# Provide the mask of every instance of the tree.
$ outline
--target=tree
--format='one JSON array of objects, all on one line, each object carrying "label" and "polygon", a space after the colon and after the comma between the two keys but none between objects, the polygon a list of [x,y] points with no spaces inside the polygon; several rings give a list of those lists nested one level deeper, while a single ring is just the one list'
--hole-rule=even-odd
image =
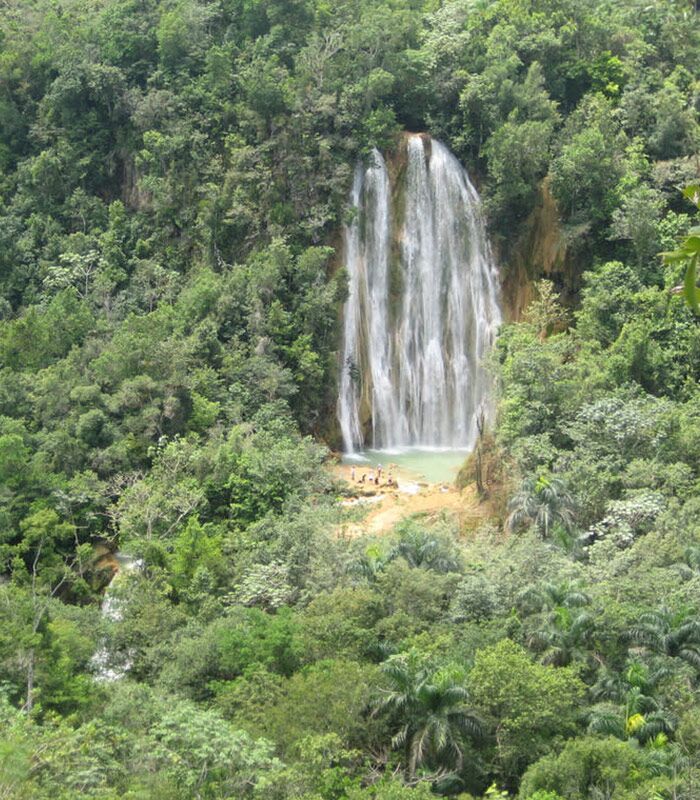
[{"label": "tree", "polygon": [[385,779],[373,785],[365,788],[353,788],[347,793],[348,800],[431,800],[435,796],[427,782],[418,783],[415,787],[406,786],[403,782],[397,779]]},{"label": "tree", "polygon": [[245,796],[251,793],[256,781],[267,774],[274,774],[282,766],[273,753],[272,745],[264,740],[253,740],[244,732],[235,730],[214,711],[203,710],[181,701],[162,709],[162,715],[151,729],[150,733],[154,746],[151,757],[155,767],[165,768],[195,796],[206,791],[210,787],[218,786],[226,795]]},{"label": "tree", "polygon": [[[61,521],[55,510],[41,509],[22,520],[21,527],[23,538],[13,562],[12,583],[3,590],[4,611],[10,619],[14,618],[24,630],[17,638],[21,644],[15,654],[25,675],[24,709],[29,712],[33,711],[36,695],[36,669],[41,652],[42,636],[52,604],[62,590],[70,588],[79,589],[79,572],[73,568],[83,559],[87,560],[90,555],[90,547],[79,543],[75,526]],[[71,556],[70,549],[74,542],[75,548]]]},{"label": "tree", "polygon": [[630,628],[629,635],[632,641],[648,649],[652,652],[672,658],[677,658],[689,664],[696,672],[700,673],[700,623],[694,611],[686,609],[676,611],[663,607],[658,610],[640,615],[639,622]]},{"label": "tree", "polygon": [[[686,265],[685,279],[683,286],[683,292],[687,303],[696,314],[700,314],[700,290],[697,286],[697,266],[700,259],[700,226],[695,225],[691,228],[677,250],[663,254],[667,264],[680,263]],[[691,185],[684,190],[683,194],[700,209],[700,185]]]},{"label": "tree", "polygon": [[467,685],[474,707],[483,719],[487,730],[492,737],[495,774],[509,785],[514,784],[526,766],[548,751],[557,737],[573,732],[576,727],[577,709],[585,687],[570,667],[556,668],[533,662],[523,648],[506,638],[495,645],[477,652]]},{"label": "tree", "polygon": [[581,308],[576,314],[577,330],[585,339],[598,341],[604,347],[610,346],[618,337],[625,323],[638,313],[639,302],[636,296],[642,289],[642,282],[635,269],[617,261],[606,263],[596,269],[586,273],[583,278],[584,283]]},{"label": "tree", "polygon": [[[235,682],[217,686],[217,703],[230,709],[232,719],[247,730],[274,741],[287,758],[292,758],[305,738],[312,733],[316,736],[334,736],[342,746],[352,750],[366,752],[377,749],[386,732],[383,718],[368,718],[367,709],[372,692],[379,679],[379,670],[376,666],[338,659],[328,659],[313,663],[273,686],[269,678],[251,670]],[[258,695],[258,686],[263,690]]]},{"label": "tree", "polygon": [[0,797],[21,800],[30,799],[35,793],[37,788],[31,778],[32,768],[32,738],[35,732],[31,719],[15,710],[4,696],[0,696],[0,720],[2,724],[2,734],[0,734]]},{"label": "tree", "polygon": [[217,682],[235,680],[256,666],[287,677],[291,676],[300,665],[301,647],[299,622],[290,608],[279,609],[276,614],[268,614],[256,608],[233,607],[226,616],[218,616],[206,627],[190,632],[189,636],[180,635],[173,645],[169,660],[162,665],[161,682],[196,699],[209,699]]},{"label": "tree", "polygon": [[534,203],[538,181],[544,176],[549,159],[549,148],[553,130],[553,120],[528,120],[520,123],[515,119],[509,119],[493,133],[485,146],[485,150],[494,184],[493,196],[489,200],[489,205],[494,215],[505,216],[514,221],[521,219],[528,213]]},{"label": "tree", "polygon": [[528,477],[524,479],[518,491],[511,499],[508,506],[509,514],[506,524],[512,532],[527,524],[533,524],[543,538],[548,539],[556,525],[560,525],[567,532],[573,527],[575,502],[564,481],[560,478],[541,475],[537,477]]},{"label": "tree", "polygon": [[[0,796],[20,800],[300,800],[420,800],[463,792],[490,800],[514,796],[531,761],[540,760],[535,800],[692,800],[697,793],[697,637],[686,628],[694,614],[663,628],[638,618],[664,595],[674,612],[698,600],[700,527],[700,326],[679,295],[693,250],[677,240],[698,235],[677,185],[697,184],[698,19],[690,0],[227,0],[8,1],[0,16],[0,697]],[[524,283],[545,277],[524,322],[502,326],[496,348],[502,392],[492,437],[482,423],[474,464],[487,503],[459,529],[411,520],[377,543],[337,535],[349,512],[338,505],[325,442],[333,446],[339,328],[348,290],[341,238],[355,166],[376,145],[406,191],[400,130],[422,131],[444,142],[474,177],[504,280],[505,311],[517,313]],[[367,709],[368,696],[405,695],[380,665],[403,663],[414,649],[422,655],[410,678],[409,705]],[[524,535],[501,535],[510,475],[534,480],[509,522],[532,528]],[[101,614],[102,592],[115,567],[113,547],[143,555],[143,566],[113,583]],[[90,661],[103,636],[124,677],[105,686]],[[574,553],[551,544],[560,538],[580,545],[577,527],[596,541]],[[555,294],[582,302],[571,326]],[[397,287],[393,258],[405,243],[392,236],[388,254],[392,293]],[[650,671],[645,678],[628,674],[629,647]],[[663,272],[654,252],[684,250]],[[464,730],[464,714],[482,721],[483,736]],[[398,231],[404,198],[397,196],[391,228]],[[374,232],[368,203],[357,223]],[[645,628],[640,640],[624,635],[633,626]],[[655,684],[659,664],[671,674]]]},{"label": "tree", "polygon": [[660,733],[671,734],[674,729],[673,720],[666,711],[662,709],[654,696],[661,680],[668,676],[669,671],[665,668],[653,670],[638,661],[630,661],[622,674],[609,670],[601,676],[592,691],[594,698],[610,702],[598,704],[590,710],[588,728],[590,732],[616,736],[621,739],[632,737],[641,742],[649,741]]},{"label": "tree", "polygon": [[588,95],[574,114],[570,116],[565,127],[561,148],[551,164],[552,191],[566,217],[571,221],[588,227],[598,225],[606,221],[616,206],[615,191],[619,180],[623,173],[623,144],[612,106],[602,95]]},{"label": "tree", "polygon": [[387,686],[380,688],[373,702],[375,713],[387,714],[391,724],[397,730],[391,741],[392,747],[402,750],[403,767],[407,780],[412,781],[418,769],[424,766],[438,771],[453,770],[458,771],[462,768],[465,737],[478,737],[482,730],[480,720],[468,707],[469,696],[459,674],[454,670],[430,670],[414,650],[405,655],[392,657],[381,668]]},{"label": "tree", "polygon": [[81,344],[94,325],[94,319],[87,305],[80,301],[74,289],[68,288],[55,295],[45,309],[40,312],[39,307],[31,306],[22,316],[0,323],[0,362],[17,370],[38,370],[51,364],[67,355],[72,346]]},{"label": "tree", "polygon": [[553,282],[542,278],[536,285],[537,296],[530,304],[525,312],[525,320],[533,325],[538,333],[540,340],[544,340],[549,333],[558,325],[566,325],[569,316],[568,311],[563,307],[555,290]]},{"label": "tree", "polygon": [[571,581],[565,581],[558,583],[549,581],[542,584],[531,586],[522,592],[519,598],[520,604],[525,610],[532,608],[536,610],[553,611],[560,607],[574,609],[588,605],[591,601],[590,595],[584,592],[579,584]]},{"label": "tree", "polygon": [[436,531],[423,529],[417,522],[408,520],[397,526],[399,540],[389,553],[389,559],[402,557],[412,568],[423,568],[445,573],[458,571],[459,566],[459,554],[454,545],[446,535],[439,535]]},{"label": "tree", "polygon": [[595,621],[592,615],[584,608],[592,602],[590,596],[583,591],[578,583],[567,581],[561,583],[547,582],[529,587],[518,596],[518,605],[526,614],[536,613],[540,626],[529,635],[528,643],[535,649],[543,652],[542,663],[565,667],[573,661],[589,662],[594,645]]},{"label": "tree", "polygon": [[568,741],[559,755],[547,755],[530,767],[524,775],[520,788],[519,797],[525,799],[535,796],[539,792],[553,792],[568,800],[584,800],[592,796],[614,797],[616,793],[631,789],[640,779],[640,769],[643,763],[642,755],[628,744],[615,739],[601,739],[589,737]]},{"label": "tree", "polygon": [[543,663],[558,666],[565,666],[570,664],[574,661],[588,661],[591,655],[595,626],[593,617],[585,611],[572,612],[569,608],[558,606],[548,616],[544,625],[530,637],[530,644],[544,651],[542,658]]},{"label": "tree", "polygon": [[364,587],[345,588],[338,585],[331,591],[318,594],[309,604],[302,614],[302,634],[304,638],[304,651],[309,660],[344,657],[353,660],[360,661],[376,650],[378,637],[376,629],[377,623],[386,613],[383,597],[380,593]]}]

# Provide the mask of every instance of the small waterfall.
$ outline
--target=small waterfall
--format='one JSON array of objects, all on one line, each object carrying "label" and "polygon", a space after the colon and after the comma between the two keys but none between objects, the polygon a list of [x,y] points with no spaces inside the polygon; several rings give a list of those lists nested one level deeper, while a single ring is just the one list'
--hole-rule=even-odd
[{"label": "small waterfall", "polygon": [[409,135],[406,140],[406,164],[402,184],[392,186],[383,156],[375,149],[369,166],[357,165],[352,192],[353,220],[345,229],[345,251],[350,290],[344,311],[342,360],[339,384],[338,415],[345,451],[351,453],[360,448],[434,447],[471,448],[476,440],[478,414],[490,414],[491,381],[484,362],[500,322],[498,275],[488,246],[478,195],[464,169],[444,145],[423,135]]},{"label": "small waterfall", "polygon": [[[123,617],[123,599],[114,592],[127,574],[143,569],[143,561],[123,554],[116,554],[116,560],[119,567],[107,588],[104,595],[101,607],[102,618],[111,622],[119,622]],[[93,655],[91,661],[92,670],[96,680],[108,682],[120,679],[125,675],[131,665],[131,660],[128,655],[126,657],[113,653],[106,638],[98,649]]]}]

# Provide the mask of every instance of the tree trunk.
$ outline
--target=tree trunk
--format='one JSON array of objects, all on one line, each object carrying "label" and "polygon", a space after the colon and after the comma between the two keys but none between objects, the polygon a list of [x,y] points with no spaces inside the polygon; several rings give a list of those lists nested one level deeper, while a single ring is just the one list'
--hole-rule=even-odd
[{"label": "tree trunk", "polygon": [[27,686],[26,701],[23,708],[29,713],[33,710],[34,698],[34,682],[35,660],[35,652],[33,647],[29,652],[27,670]]},{"label": "tree trunk", "polygon": [[409,783],[412,781],[415,775],[415,766],[413,756],[413,750],[412,743],[413,737],[409,735],[406,739],[404,757],[405,755],[406,767],[406,776]]}]

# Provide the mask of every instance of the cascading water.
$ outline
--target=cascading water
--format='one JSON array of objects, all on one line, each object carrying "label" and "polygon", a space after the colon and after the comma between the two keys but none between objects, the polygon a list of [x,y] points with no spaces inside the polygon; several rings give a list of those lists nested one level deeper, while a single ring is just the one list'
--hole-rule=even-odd
[{"label": "cascading water", "polygon": [[[108,622],[120,622],[123,616],[123,610],[124,598],[114,593],[126,576],[143,568],[143,561],[123,554],[116,554],[118,568],[105,592],[101,609],[103,618]],[[114,652],[110,649],[109,639],[105,638],[98,649],[93,655],[91,661],[92,669],[97,680],[106,682],[117,680],[125,676],[131,665],[131,656]]]},{"label": "cascading water", "polygon": [[402,182],[392,185],[386,163],[375,149],[370,166],[357,165],[352,192],[353,220],[345,229],[346,265],[349,276],[349,295],[344,310],[343,347],[339,389],[338,414],[345,451],[351,453],[360,448],[443,447],[469,449],[476,443],[478,414],[490,414],[491,381],[484,362],[501,320],[497,271],[488,246],[478,195],[462,166],[444,145],[421,134],[406,137],[406,166]]}]

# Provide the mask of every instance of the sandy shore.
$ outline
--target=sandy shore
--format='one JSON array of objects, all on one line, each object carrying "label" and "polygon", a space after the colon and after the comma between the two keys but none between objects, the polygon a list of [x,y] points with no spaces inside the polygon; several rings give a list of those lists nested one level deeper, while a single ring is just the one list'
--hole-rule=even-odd
[{"label": "sandy shore", "polygon": [[461,528],[487,516],[487,509],[481,505],[473,487],[468,487],[459,492],[452,484],[438,483],[428,483],[412,472],[395,468],[390,471],[399,486],[387,486],[386,479],[390,473],[388,463],[379,485],[358,482],[364,470],[355,469],[355,481],[352,480],[352,466],[345,464],[337,464],[332,469],[336,476],[345,480],[356,493],[355,497],[347,498],[341,502],[348,507],[358,506],[368,508],[363,521],[343,524],[338,534],[345,536],[375,535],[388,532],[403,518],[418,514],[434,517],[446,512],[455,515]]},{"label": "sandy shore", "polygon": [[[419,490],[434,486],[444,486],[449,488],[451,484],[432,484],[419,474],[402,468],[388,462],[384,467],[378,484],[368,482],[371,474],[377,475],[377,470],[367,465],[355,465],[355,480],[352,476],[353,465],[349,464],[336,464],[333,468],[334,474],[346,481],[349,485],[359,493],[377,491],[392,493],[397,492],[415,494]],[[389,485],[388,479],[390,475],[393,479],[394,486]],[[364,483],[360,480],[363,474],[367,476]]]}]

